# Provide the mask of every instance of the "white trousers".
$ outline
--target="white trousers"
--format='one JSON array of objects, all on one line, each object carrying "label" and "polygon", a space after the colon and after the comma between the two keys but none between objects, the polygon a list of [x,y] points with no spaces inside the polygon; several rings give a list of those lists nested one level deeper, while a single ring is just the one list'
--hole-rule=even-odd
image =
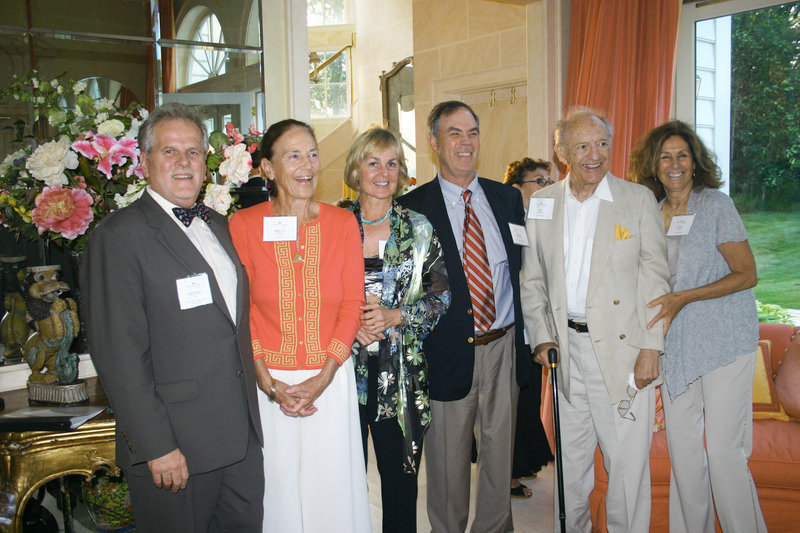
[{"label": "white trousers", "polygon": [[[617,404],[612,403],[602,376],[592,344],[589,333],[578,333],[570,328],[569,333],[570,367],[570,401],[558,390],[562,447],[563,474],[565,494],[566,531],[591,533],[592,529],[589,505],[589,496],[594,487],[594,454],[598,442],[603,454],[605,467],[609,477],[608,491],[606,496],[607,528],[610,533],[625,532],[640,533],[649,531],[651,501],[649,455],[655,411],[655,393],[653,389],[636,392],[628,412],[636,421],[620,416]],[[558,496],[554,499],[555,525],[559,524]]]},{"label": "white trousers", "polygon": [[752,388],[756,353],[750,353],[739,357],[729,365],[717,369],[699,378],[689,386],[688,390],[673,400],[662,393],[671,466],[669,509],[669,525],[671,533],[713,533],[715,529],[714,505],[724,533],[738,532],[745,533],[767,532],[755,485],[747,465],[752,451]]},{"label": "white trousers", "polygon": [[[270,402],[262,390],[258,395],[265,440],[264,451],[265,488],[263,531],[269,533],[361,533],[371,531],[371,520],[354,374],[352,359],[348,358],[337,371],[332,382],[314,403],[318,411],[311,416],[295,418],[284,415],[276,403]],[[270,369],[272,377],[290,385],[299,383],[319,373],[319,369],[288,371]]]}]

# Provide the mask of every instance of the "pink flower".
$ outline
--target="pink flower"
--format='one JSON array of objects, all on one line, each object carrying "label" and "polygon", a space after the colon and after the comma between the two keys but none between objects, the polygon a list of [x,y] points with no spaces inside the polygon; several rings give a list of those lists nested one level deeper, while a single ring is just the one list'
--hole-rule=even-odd
[{"label": "pink flower", "polygon": [[249,129],[249,134],[255,137],[256,137],[262,134],[258,131],[254,125],[251,125]]},{"label": "pink flower", "polygon": [[234,127],[232,123],[228,123],[225,127],[228,138],[232,140],[234,144],[240,143],[244,140],[244,136]]},{"label": "pink flower", "polygon": [[60,234],[66,239],[72,240],[85,233],[94,218],[94,214],[91,208],[93,201],[90,195],[84,189],[64,189],[60,185],[44,187],[41,194],[35,200],[35,207],[31,213],[33,221],[40,235],[49,230]]},{"label": "pink flower", "polygon": [[89,134],[86,139],[73,143],[72,148],[82,155],[97,162],[97,167],[108,179],[112,179],[112,165],[125,165],[130,157],[131,164],[126,175],[130,176],[134,172],[133,168],[138,165],[139,154],[138,143],[136,139],[124,138],[118,140],[112,136],[99,134],[95,135]]}]

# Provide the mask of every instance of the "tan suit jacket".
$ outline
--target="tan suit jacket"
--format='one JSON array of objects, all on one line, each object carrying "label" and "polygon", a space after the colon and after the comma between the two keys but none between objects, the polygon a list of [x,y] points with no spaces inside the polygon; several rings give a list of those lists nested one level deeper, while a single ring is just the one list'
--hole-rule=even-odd
[{"label": "tan suit jacket", "polygon": [[[650,300],[669,292],[665,237],[663,225],[654,196],[647,188],[616,178],[609,173],[606,177],[612,194],[613,202],[601,200],[592,252],[586,307],[586,318],[593,345],[608,393],[613,404],[627,397],[627,381],[641,349],[653,349],[664,352],[663,320],[649,330],[645,326],[658,310],[645,307]],[[529,245],[523,252],[524,279],[521,286],[523,316],[532,347],[548,342],[558,343],[561,353],[558,369],[559,387],[569,401],[570,395],[570,367],[563,241],[566,179],[535,193],[534,198],[554,198],[552,220],[527,219],[526,224]],[[662,381],[662,375],[648,386],[653,387]]]}]

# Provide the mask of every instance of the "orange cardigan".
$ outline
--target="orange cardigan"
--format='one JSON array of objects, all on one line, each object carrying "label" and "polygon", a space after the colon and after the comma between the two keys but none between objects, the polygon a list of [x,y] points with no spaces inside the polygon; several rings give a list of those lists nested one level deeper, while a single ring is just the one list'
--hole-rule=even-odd
[{"label": "orange cardigan", "polygon": [[[349,356],[356,332],[360,326],[360,306],[364,305],[364,265],[360,233],[355,216],[349,211],[320,202],[320,213],[315,222],[301,225],[298,231],[298,241],[263,242],[263,217],[273,216],[272,203],[267,202],[236,212],[230,220],[230,231],[239,256],[247,271],[250,282],[250,318],[254,358],[264,358],[268,368],[290,370],[322,368],[329,355],[341,365]],[[294,261],[299,244],[303,261]]]}]

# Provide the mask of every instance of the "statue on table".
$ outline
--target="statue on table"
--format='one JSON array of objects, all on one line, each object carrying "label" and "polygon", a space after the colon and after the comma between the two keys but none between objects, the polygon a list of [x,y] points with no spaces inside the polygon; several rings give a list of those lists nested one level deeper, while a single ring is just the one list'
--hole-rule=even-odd
[{"label": "statue on table", "polygon": [[6,312],[0,323],[0,342],[5,347],[1,364],[11,364],[23,362],[22,348],[31,332],[28,322],[26,306],[22,293],[21,284],[25,278],[26,272],[22,266],[26,259],[23,255],[16,257],[0,257],[0,262],[2,266],[2,272],[3,302]]},{"label": "statue on table", "polygon": [[24,345],[23,354],[32,371],[28,384],[51,384],[68,385],[74,383],[78,376],[78,355],[70,351],[70,347],[80,328],[76,302],[71,298],[62,298],[62,294],[69,291],[69,286],[58,278],[59,266],[44,266],[40,267],[29,267],[23,286],[28,315],[34,324],[34,332]]}]

